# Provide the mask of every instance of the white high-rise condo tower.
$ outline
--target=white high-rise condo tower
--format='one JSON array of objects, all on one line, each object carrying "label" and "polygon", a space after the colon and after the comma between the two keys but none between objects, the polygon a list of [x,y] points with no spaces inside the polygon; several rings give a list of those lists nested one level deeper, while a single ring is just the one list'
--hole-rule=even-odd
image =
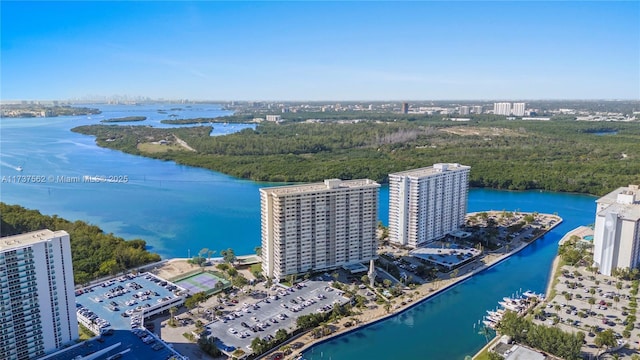
[{"label": "white high-rise condo tower", "polygon": [[594,234],[594,265],[598,267],[600,274],[611,275],[613,270],[620,268],[634,268],[640,264],[640,191],[638,185],[630,185],[626,187],[621,187],[606,195],[596,201],[597,205]]},{"label": "white high-rise condo tower", "polygon": [[512,110],[513,111],[511,111],[514,116],[524,116],[525,114],[525,103],[513,103]]},{"label": "white high-rise condo tower", "polygon": [[311,271],[324,271],[346,265],[368,261],[377,257],[377,227],[379,184],[369,179],[343,181],[338,179],[330,179],[320,183],[264,188],[260,189],[261,203],[262,267],[264,276],[276,279],[281,279],[289,275],[305,273]]},{"label": "white high-rise condo tower", "polygon": [[503,103],[494,103],[494,114],[497,115],[504,115],[508,116],[511,115],[511,103],[505,102],[501,102]]},{"label": "white high-rise condo tower", "polygon": [[389,227],[390,241],[400,245],[414,247],[439,239],[457,229],[464,224],[467,209],[469,166],[453,163],[449,164],[438,164],[428,167],[389,174]]},{"label": "white high-rise condo tower", "polygon": [[0,238],[0,322],[0,359],[17,360],[38,358],[74,342],[78,337],[78,325],[76,312],[73,273],[69,235],[64,231],[41,230],[14,236]]}]

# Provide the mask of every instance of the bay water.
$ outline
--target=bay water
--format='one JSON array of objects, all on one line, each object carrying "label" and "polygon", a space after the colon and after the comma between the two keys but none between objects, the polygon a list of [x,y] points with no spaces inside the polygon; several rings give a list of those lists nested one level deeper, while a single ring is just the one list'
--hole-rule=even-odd
[{"label": "bay water", "polygon": [[[75,126],[99,123],[103,119],[130,116],[148,116],[146,121],[125,124],[173,127],[159,122],[172,114],[177,118],[214,117],[230,114],[214,104],[159,104],[155,105],[100,105],[101,115],[0,120],[0,201],[39,210],[45,214],[86,221],[127,239],[140,238],[146,240],[150,250],[159,253],[163,258],[193,256],[204,247],[218,251],[232,247],[237,254],[251,254],[260,243],[260,225],[259,188],[274,185],[243,180],[207,170],[132,155],[96,146],[94,137],[69,132]],[[516,192],[470,189],[468,211],[499,210],[557,213],[564,222],[521,252],[500,264],[400,315],[314,347],[305,353],[307,359],[461,359],[483,347],[486,338],[477,334],[477,324],[487,309],[495,308],[501,298],[521,290],[544,291],[559,239],[570,229],[594,222],[595,196],[534,191]],[[212,137],[255,126],[249,124],[213,124]],[[388,188],[381,187],[379,219],[386,224],[388,220]],[[126,178],[127,182],[70,182],[66,180],[100,177]],[[16,181],[16,177],[37,176],[46,182]]]}]

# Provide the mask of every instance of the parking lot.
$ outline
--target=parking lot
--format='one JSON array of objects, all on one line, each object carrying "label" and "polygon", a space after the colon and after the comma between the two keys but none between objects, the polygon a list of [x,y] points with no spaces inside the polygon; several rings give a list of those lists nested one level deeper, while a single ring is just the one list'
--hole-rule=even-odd
[{"label": "parking lot", "polygon": [[[595,334],[600,331],[610,329],[614,331],[619,344],[627,343],[629,349],[623,349],[621,355],[630,351],[637,353],[638,345],[640,324],[635,324],[635,328],[630,333],[629,339],[623,336],[629,312],[634,311],[629,308],[630,290],[630,281],[620,281],[615,278],[588,272],[582,267],[563,266],[562,270],[566,273],[560,276],[558,284],[555,286],[556,296],[544,305],[544,315],[535,321],[539,323],[543,322],[547,326],[555,325],[565,331],[572,332],[581,331],[585,333],[586,344],[582,348],[582,352],[595,354],[598,350],[594,343]],[[591,304],[589,298],[594,298]]]},{"label": "parking lot", "polygon": [[[172,304],[172,306],[179,306],[185,301],[182,297],[175,294],[182,289],[173,284],[147,273],[137,276],[129,274],[112,279],[91,287],[76,291],[76,299],[79,321],[97,334],[99,328],[105,329],[111,327],[116,330],[136,328],[142,325],[142,314],[147,314],[155,309],[162,310],[165,303]],[[93,324],[98,325],[95,329]]]},{"label": "parking lot", "polygon": [[277,285],[272,287],[268,297],[257,301],[238,304],[232,309],[228,309],[224,314],[206,326],[210,335],[219,339],[218,347],[225,351],[230,352],[236,349],[241,349],[248,353],[253,352],[249,347],[254,338],[258,337],[269,340],[274,336],[279,329],[284,329],[289,333],[296,328],[296,319],[300,316],[332,310],[333,305],[337,303],[341,305],[347,303],[348,299],[342,296],[342,292],[330,287],[330,282],[314,280],[309,280],[289,288]]}]

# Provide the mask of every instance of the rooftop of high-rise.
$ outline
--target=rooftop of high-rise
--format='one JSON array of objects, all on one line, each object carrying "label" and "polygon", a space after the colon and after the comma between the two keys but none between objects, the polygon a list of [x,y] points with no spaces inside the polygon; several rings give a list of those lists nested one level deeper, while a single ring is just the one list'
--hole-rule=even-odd
[{"label": "rooftop of high-rise", "polygon": [[616,213],[621,219],[636,221],[640,220],[640,187],[637,185],[630,185],[627,187],[621,187],[598,199],[597,202],[600,204],[608,205],[607,207],[597,214],[604,216],[605,213]]},{"label": "rooftop of high-rise", "polygon": [[380,184],[372,180],[368,179],[345,180],[335,179],[328,179],[321,183],[314,183],[294,185],[281,186],[265,188],[261,188],[260,191],[264,192],[270,195],[280,195],[301,194],[341,190],[348,190],[358,188],[373,188],[380,187]]},{"label": "rooftop of high-rise", "polygon": [[68,235],[68,233],[64,231],[52,231],[48,229],[41,230],[25,233],[17,235],[4,237],[0,238],[0,251],[5,251],[13,248],[17,248],[25,246],[39,242],[43,240],[61,236]]},{"label": "rooftop of high-rise", "polygon": [[469,170],[470,166],[463,165],[456,163],[437,163],[432,166],[421,168],[408,170],[394,173],[390,174],[396,176],[422,177],[441,173],[449,171],[456,171]]}]

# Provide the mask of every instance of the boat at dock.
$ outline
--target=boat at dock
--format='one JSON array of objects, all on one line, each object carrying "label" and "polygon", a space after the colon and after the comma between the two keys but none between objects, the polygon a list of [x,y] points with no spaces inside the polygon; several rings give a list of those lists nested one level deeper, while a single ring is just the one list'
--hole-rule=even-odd
[{"label": "boat at dock", "polygon": [[521,314],[529,308],[539,300],[544,299],[544,295],[533,292],[528,290],[521,295],[517,295],[510,297],[503,297],[501,301],[498,302],[501,308],[497,308],[494,310],[486,310],[487,315],[483,317],[482,322],[485,326],[495,329],[502,319],[506,311],[512,311]]},{"label": "boat at dock", "polygon": [[482,322],[485,326],[490,328],[494,330],[497,325],[497,323],[489,320],[483,320]]},{"label": "boat at dock", "polygon": [[523,308],[523,306],[519,304],[511,302],[499,301],[501,302],[498,302],[502,307],[508,310],[514,311],[517,312],[521,311]]},{"label": "boat at dock", "polygon": [[545,296],[544,294],[536,294],[535,292],[528,290],[522,294],[525,298],[529,299],[533,298],[537,298],[539,300],[544,300]]}]

